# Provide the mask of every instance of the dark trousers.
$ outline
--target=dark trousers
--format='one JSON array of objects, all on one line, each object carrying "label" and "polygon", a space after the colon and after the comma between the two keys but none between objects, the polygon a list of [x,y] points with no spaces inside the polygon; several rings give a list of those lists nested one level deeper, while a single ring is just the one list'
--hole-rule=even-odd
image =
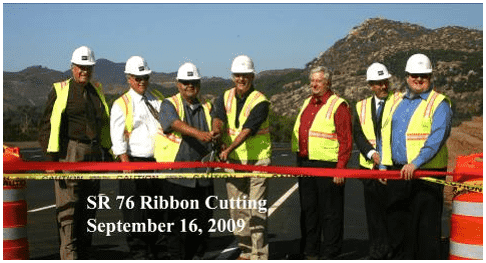
[{"label": "dark trousers", "polygon": [[[323,257],[333,257],[337,255],[341,252],[343,241],[344,199],[344,185],[339,186],[333,183],[333,177],[299,177],[299,190],[301,210],[301,249],[306,256],[314,257],[318,256]],[[337,163],[309,160],[306,158],[297,157],[297,163],[299,167],[307,167],[335,168]],[[321,243],[321,236],[323,236],[323,240]]]},{"label": "dark trousers", "polygon": [[[438,184],[428,182],[418,179],[414,179],[410,181],[398,180],[388,180],[387,217],[388,225],[390,233],[390,241],[394,254],[394,259],[440,259],[441,220],[443,205],[443,186]],[[394,167],[394,170],[398,170],[402,167]]]},{"label": "dark trousers", "polygon": [[[119,181],[119,185],[120,195],[124,196],[126,201],[130,196],[134,196],[130,199],[134,204],[133,209],[128,209],[125,205],[122,208],[124,222],[142,222],[146,223],[149,218],[154,222],[158,223],[167,221],[167,215],[165,210],[159,209],[141,209],[141,203],[140,196],[148,196],[154,199],[154,196],[161,196],[163,192],[162,189],[162,179],[125,179]],[[165,233],[153,232],[155,233],[132,232],[128,233],[126,238],[128,246],[130,250],[130,257],[133,259],[149,259],[160,258],[165,251],[165,243],[166,237]],[[153,162],[156,160],[151,158],[130,157],[130,161],[141,162]]]},{"label": "dark trousers", "polygon": [[[168,222],[175,223],[172,231],[168,235],[167,245],[169,255],[171,260],[190,260],[196,257],[201,260],[206,250],[207,242],[209,238],[209,229],[210,225],[209,221],[212,217],[213,212],[204,204],[207,197],[214,194],[213,186],[203,187],[198,186],[194,188],[179,185],[166,181],[164,183],[164,197],[168,199],[170,195],[175,199],[181,201],[186,201],[197,200],[199,204],[199,209],[194,209],[190,207],[187,209],[170,209],[168,212]],[[190,232],[189,225],[191,221],[196,224],[202,232]],[[185,220],[185,228],[186,232],[182,232],[182,220]]]},{"label": "dark trousers", "polygon": [[370,247],[369,248],[369,256],[373,259],[385,259],[390,249],[388,238],[389,234],[387,229],[386,212],[387,186],[382,184],[377,179],[362,179],[364,191],[364,198],[366,215]]}]

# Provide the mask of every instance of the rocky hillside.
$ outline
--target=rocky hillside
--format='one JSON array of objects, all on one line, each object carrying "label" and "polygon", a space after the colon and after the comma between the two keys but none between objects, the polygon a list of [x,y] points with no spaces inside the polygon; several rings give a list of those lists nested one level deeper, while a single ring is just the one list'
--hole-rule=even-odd
[{"label": "rocky hillside", "polygon": [[[464,120],[468,120],[473,116],[482,116],[483,104],[483,31],[457,27],[449,27],[430,29],[417,25],[378,18],[372,18],[353,28],[348,34],[307,64],[303,69],[270,70],[258,72],[255,82],[256,88],[266,94],[272,102],[271,122],[275,130],[273,135],[283,141],[288,140],[291,126],[305,98],[310,95],[308,76],[309,69],[319,65],[324,65],[334,70],[332,89],[352,104],[372,94],[365,82],[367,67],[374,62],[380,62],[386,65],[393,77],[391,79],[392,89],[404,91],[405,87],[405,74],[404,70],[407,59],[414,53],[423,53],[430,57],[434,65],[433,81],[437,90],[446,94],[452,99],[454,111],[454,126],[458,125]],[[68,69],[64,73],[39,66],[33,66],[18,72],[4,72],[3,87],[3,123],[11,135],[26,134],[27,130],[31,131],[29,137],[35,136],[35,126],[42,111],[53,82],[61,81],[71,75]],[[128,89],[123,72],[125,63],[117,63],[104,59],[98,59],[93,78],[102,83],[109,103]],[[177,92],[174,81],[176,73],[152,72],[151,85],[168,97]],[[231,79],[214,78],[203,78],[201,90],[204,99],[213,99],[231,85]],[[25,138],[14,138],[19,141]]]},{"label": "rocky hillside", "polygon": [[482,116],[478,117],[473,117],[471,121],[466,121],[462,123],[457,127],[452,127],[451,134],[447,142],[447,145],[449,153],[449,160],[448,167],[451,172],[456,164],[456,160],[458,156],[466,156],[472,154],[479,153],[483,153],[483,117]]},{"label": "rocky hillside", "polygon": [[[307,73],[310,68],[320,65],[332,68],[334,72],[332,87],[334,91],[349,101],[354,102],[371,95],[371,91],[366,87],[366,68],[375,61],[385,64],[393,76],[391,80],[392,88],[398,90],[405,90],[404,72],[406,61],[412,54],[421,53],[428,55],[434,64],[434,81],[437,90],[444,93],[450,97],[454,104],[456,116],[468,116],[482,114],[483,80],[483,31],[457,27],[446,27],[432,30],[418,25],[393,21],[379,18],[366,19],[362,24],[352,29],[347,36],[336,42],[333,46],[305,66]],[[306,97],[310,95],[307,84],[286,90],[280,94],[275,95],[271,98],[273,111],[278,115],[291,116],[296,115]]]}]

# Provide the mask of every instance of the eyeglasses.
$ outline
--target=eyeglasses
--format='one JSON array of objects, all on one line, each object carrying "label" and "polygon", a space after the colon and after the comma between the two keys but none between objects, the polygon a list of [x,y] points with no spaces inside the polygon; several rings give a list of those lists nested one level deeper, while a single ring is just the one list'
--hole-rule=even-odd
[{"label": "eyeglasses", "polygon": [[200,84],[200,80],[179,80],[179,82],[185,86],[187,86],[191,84],[194,86],[196,86]]},{"label": "eyeglasses", "polygon": [[133,78],[135,81],[140,82],[143,80],[148,81],[150,77],[149,75],[144,75],[142,76],[133,76]]},{"label": "eyeglasses", "polygon": [[426,79],[430,78],[430,74],[409,74],[410,77],[415,78],[419,78]]}]

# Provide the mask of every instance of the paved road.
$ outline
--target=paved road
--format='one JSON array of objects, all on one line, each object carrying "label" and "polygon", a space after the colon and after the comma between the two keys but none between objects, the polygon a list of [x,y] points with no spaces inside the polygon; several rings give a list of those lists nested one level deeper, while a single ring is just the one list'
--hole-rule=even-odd
[{"label": "paved road", "polygon": [[[270,179],[268,200],[270,217],[268,223],[270,259],[279,260],[298,254],[300,238],[299,216],[300,210],[297,182],[297,178],[279,178],[277,179]],[[28,221],[28,235],[31,259],[59,259],[57,228],[55,218],[55,210],[53,206],[55,199],[53,190],[54,185],[52,180],[28,180],[27,185]],[[339,259],[359,259],[367,254],[368,246],[367,241],[368,237],[363,197],[363,188],[361,182],[356,179],[348,179],[346,183],[345,194],[344,247]],[[94,235],[93,244],[96,254],[96,259],[125,259],[129,253],[123,234],[114,234],[109,237],[98,233]],[[228,232],[212,234],[209,243],[209,249],[204,258],[209,259],[232,259],[237,256],[236,244],[233,235]],[[295,165],[295,155],[285,148],[277,148],[272,158],[274,165]],[[121,212],[117,209],[98,210],[97,221],[116,222],[123,217]],[[113,180],[101,180],[101,192],[114,199],[118,192],[118,183]],[[39,149],[26,149],[21,151],[22,156],[26,159],[38,161],[43,159]],[[222,199],[227,198],[223,179],[215,179],[215,194]],[[228,210],[215,210],[214,219],[229,219]],[[348,167],[357,167],[357,152],[355,151]]]}]

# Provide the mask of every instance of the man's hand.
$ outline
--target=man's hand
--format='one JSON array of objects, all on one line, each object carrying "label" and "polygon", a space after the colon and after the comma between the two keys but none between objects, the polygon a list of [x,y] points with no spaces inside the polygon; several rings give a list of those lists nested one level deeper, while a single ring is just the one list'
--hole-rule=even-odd
[{"label": "man's hand", "polygon": [[[384,185],[387,185],[387,179],[385,178],[381,178],[377,180],[379,181],[379,182]],[[385,168],[381,168],[378,170],[382,171],[386,171],[386,170]]]},{"label": "man's hand", "polygon": [[404,166],[403,167],[400,172],[401,178],[405,179],[406,180],[411,180],[413,176],[413,174],[416,169],[415,165],[411,163],[412,164],[407,164]]},{"label": "man's hand", "polygon": [[380,163],[380,156],[378,152],[375,152],[372,156],[372,160],[374,164],[374,166],[378,166]]},{"label": "man's hand", "polygon": [[379,182],[384,185],[387,185],[387,179],[381,178],[377,180],[379,181]]},{"label": "man's hand", "polygon": [[213,142],[218,143],[221,138],[221,132],[219,131],[214,130],[210,132],[210,133],[212,137]]},{"label": "man's hand", "polygon": [[333,177],[333,182],[338,185],[340,185],[344,184],[345,180],[345,178],[343,177]]},{"label": "man's hand", "polygon": [[210,132],[203,132],[201,131],[196,134],[196,139],[200,140],[198,141],[207,142],[211,142],[213,139],[213,137]]},{"label": "man's hand", "polygon": [[227,161],[228,157],[231,152],[229,148],[225,148],[227,149],[222,150],[220,154],[219,155],[220,160],[223,161]]},{"label": "man's hand", "polygon": [[[128,155],[125,153],[118,156],[118,158],[119,158],[121,162],[130,162],[129,159]],[[131,173],[134,171],[128,170],[124,170],[123,173]]]}]

